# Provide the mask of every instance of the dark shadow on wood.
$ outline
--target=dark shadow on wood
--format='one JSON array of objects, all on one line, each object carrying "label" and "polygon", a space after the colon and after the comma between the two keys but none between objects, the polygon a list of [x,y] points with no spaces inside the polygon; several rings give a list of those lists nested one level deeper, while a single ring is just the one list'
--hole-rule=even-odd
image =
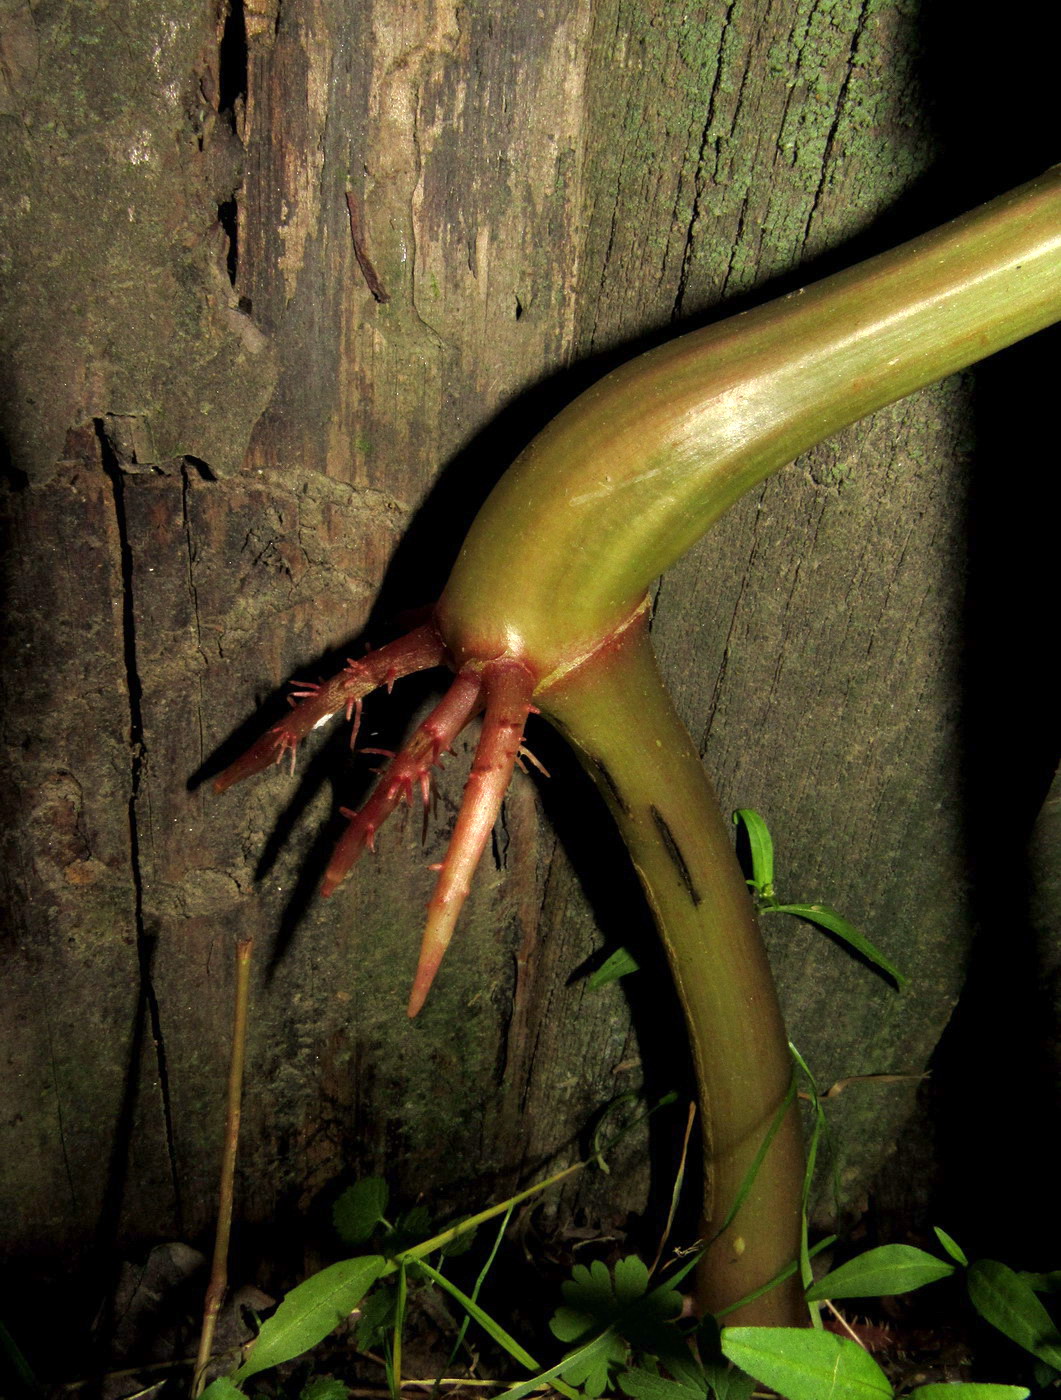
[{"label": "dark shadow on wood", "polygon": [[[1056,1209],[1056,1151],[1053,1144],[1058,1085],[1049,1082],[1047,1045],[1058,1035],[1041,988],[1029,915],[1028,839],[1058,759],[1056,692],[1044,682],[1044,665],[1056,627],[1058,486],[1056,469],[1056,374],[1061,338],[1055,327],[983,363],[975,372],[975,438],[967,524],[967,581],[961,693],[963,828],[976,929],[966,986],[932,1065],[932,1079],[921,1095],[937,1143],[938,1174],[927,1215],[955,1233],[970,1251],[998,1253],[1018,1266],[1053,1268],[1061,1241]],[[1023,8],[1002,26],[971,25],[957,0],[925,0],[922,13],[924,82],[945,156],[939,171],[943,182],[981,200],[998,193],[998,170],[1010,185],[1034,177],[1057,160],[1054,58],[1061,35],[1061,11],[1042,0]]]}]

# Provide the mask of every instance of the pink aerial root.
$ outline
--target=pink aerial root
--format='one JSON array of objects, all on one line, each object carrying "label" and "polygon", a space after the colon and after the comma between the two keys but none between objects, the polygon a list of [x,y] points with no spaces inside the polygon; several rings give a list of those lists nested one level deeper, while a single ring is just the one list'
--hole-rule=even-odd
[{"label": "pink aerial root", "polygon": [[[408,1008],[410,1018],[420,1011],[452,935],[521,752],[524,729],[535,684],[534,674],[522,662],[503,658],[461,671],[437,706],[381,772],[377,786],[358,812],[343,811],[350,820],[326,870],[321,893],[331,896],[365,848],[373,849],[376,832],[395,808],[419,789],[427,805],[432,771],[473,716],[485,709],[482,730],[454,829],[431,900]],[[343,671],[325,683],[297,682],[291,715],[273,727],[214,781],[218,792],[290,755],[293,765],[298,742],[323,721],[344,708],[356,727],[364,695],[407,674],[445,663],[447,654],[434,624],[428,623],[358,661],[349,661]]]},{"label": "pink aerial root", "polygon": [[215,779],[214,788],[220,792],[278,762],[289,752],[293,761],[298,742],[330,716],[345,708],[348,716],[358,717],[362,698],[382,685],[391,686],[395,680],[418,671],[441,665],[445,659],[445,648],[433,623],[427,623],[356,661],[349,659],[343,670],[324,683],[298,682],[291,698],[297,701],[291,714],[272,727],[248,750]]}]

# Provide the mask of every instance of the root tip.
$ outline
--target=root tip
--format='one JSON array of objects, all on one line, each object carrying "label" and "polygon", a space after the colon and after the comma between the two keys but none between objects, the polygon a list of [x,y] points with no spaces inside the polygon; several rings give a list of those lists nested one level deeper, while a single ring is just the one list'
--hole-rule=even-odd
[{"label": "root tip", "polygon": [[441,953],[433,953],[426,956],[422,950],[408,1001],[407,1012],[409,1019],[414,1019],[423,1008],[441,962]]}]

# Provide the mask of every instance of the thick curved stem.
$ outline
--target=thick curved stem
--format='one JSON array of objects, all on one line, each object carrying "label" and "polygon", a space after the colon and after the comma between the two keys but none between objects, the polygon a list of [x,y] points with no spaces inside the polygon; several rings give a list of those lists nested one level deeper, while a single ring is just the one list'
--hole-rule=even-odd
[{"label": "thick curved stem", "polygon": [[[695,749],[673,709],[658,674],[642,613],[606,647],[538,696],[542,711],[564,731],[609,804],[629,849],[665,944],[686,1016],[700,1088],[706,1167],[704,1214],[707,1248],[698,1277],[698,1304],[707,1312],[729,1307],[794,1261],[798,1253],[803,1157],[795,1105],[788,1110],[733,1224],[718,1233],[791,1085],[791,1065],[773,981],[745,881],[733,853],[730,829],[723,819]],[[806,1318],[797,1276],[726,1319],[744,1324],[800,1325]]]},{"label": "thick curved stem", "polygon": [[808,288],[662,345],[609,374],[567,407],[528,447],[494,490],[472,526],[438,609],[441,630],[458,665],[476,654],[524,656],[545,679],[598,644],[627,617],[654,577],[666,569],[748,488],[843,426],[1061,318],[1061,166],[1042,177],[922,237]]}]

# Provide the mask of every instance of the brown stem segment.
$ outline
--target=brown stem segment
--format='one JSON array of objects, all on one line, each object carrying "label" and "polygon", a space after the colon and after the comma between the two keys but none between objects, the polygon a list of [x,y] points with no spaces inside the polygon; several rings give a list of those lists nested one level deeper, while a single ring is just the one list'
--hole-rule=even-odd
[{"label": "brown stem segment", "polygon": [[302,682],[294,693],[301,701],[284,720],[273,726],[248,750],[214,780],[214,789],[219,792],[281,760],[286,752],[294,756],[298,742],[342,708],[351,712],[364,696],[409,674],[443,664],[446,658],[445,649],[435,624],[427,623],[356,661],[349,661],[343,670],[324,683]]},{"label": "brown stem segment", "polygon": [[481,706],[482,678],[473,671],[466,671],[456,678],[445,696],[385,769],[371,796],[358,812],[349,814],[350,822],[338,844],[326,871],[321,893],[330,896],[345,877],[365,847],[373,850],[375,833],[402,799],[411,802],[414,786],[420,786],[426,805],[430,772]]},{"label": "brown stem segment", "polygon": [[[543,713],[564,730],[613,811],[643,885],[667,951],[686,1015],[699,1084],[707,1171],[704,1207],[706,1253],[699,1267],[697,1302],[705,1312],[725,1309],[771,1279],[798,1256],[803,1156],[795,1105],[785,1115],[745,1201],[728,1229],[717,1234],[788,1091],[792,1075],[787,1042],[767,959],[744,878],[733,853],[731,837],[696,752],[661,685],[642,613],[587,662],[538,694]],[[797,1276],[726,1319],[744,1325],[799,1325],[807,1318]]]},{"label": "brown stem segment", "polygon": [[502,659],[485,664],[481,678],[487,704],[482,731],[454,831],[428,910],[417,970],[408,1006],[408,1016],[415,1017],[423,1005],[468,894],[473,875],[496,820],[518,755],[536,678],[521,662]]}]

